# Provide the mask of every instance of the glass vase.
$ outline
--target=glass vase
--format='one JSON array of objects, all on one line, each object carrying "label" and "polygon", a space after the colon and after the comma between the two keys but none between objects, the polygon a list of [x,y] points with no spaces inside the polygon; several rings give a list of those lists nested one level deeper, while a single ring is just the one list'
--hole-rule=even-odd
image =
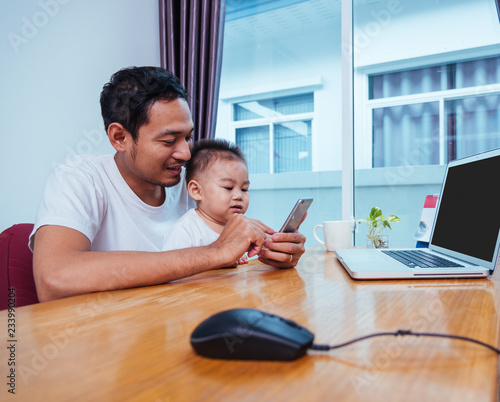
[{"label": "glass vase", "polygon": [[367,236],[367,248],[371,249],[376,248],[388,248],[389,246],[388,234],[378,234],[380,235],[371,236]]}]

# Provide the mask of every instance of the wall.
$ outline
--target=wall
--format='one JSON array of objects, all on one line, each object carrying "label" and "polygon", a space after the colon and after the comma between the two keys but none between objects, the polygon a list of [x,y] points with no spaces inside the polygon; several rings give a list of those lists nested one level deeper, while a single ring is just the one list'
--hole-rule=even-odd
[{"label": "wall", "polygon": [[133,65],[160,65],[157,0],[108,0],[104,1],[48,0],[26,0],[20,1],[0,0],[0,120],[2,127],[0,146],[0,186],[2,193],[0,200],[0,231],[19,222],[34,222],[45,182],[52,168],[74,154],[111,153],[112,149],[107,140],[100,115],[99,96],[103,86],[116,70]]}]

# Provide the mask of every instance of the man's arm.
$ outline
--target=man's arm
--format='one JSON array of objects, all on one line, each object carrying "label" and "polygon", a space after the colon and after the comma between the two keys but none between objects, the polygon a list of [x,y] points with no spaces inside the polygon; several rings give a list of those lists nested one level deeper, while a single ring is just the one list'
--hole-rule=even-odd
[{"label": "man's arm", "polygon": [[35,237],[33,269],[39,300],[46,301],[91,292],[144,286],[164,283],[193,275],[207,270],[231,266],[244,252],[249,251],[249,256],[257,255],[264,243],[265,233],[272,233],[271,229],[258,221],[239,215],[234,217],[219,239],[209,246],[162,252],[116,251],[90,251],[90,241],[86,236],[75,230],[60,226],[43,226],[37,230]]}]

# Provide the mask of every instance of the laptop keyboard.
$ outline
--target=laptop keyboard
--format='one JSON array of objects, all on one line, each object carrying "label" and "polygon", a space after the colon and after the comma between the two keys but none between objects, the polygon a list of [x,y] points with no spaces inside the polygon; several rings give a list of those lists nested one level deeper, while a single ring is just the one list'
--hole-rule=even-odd
[{"label": "laptop keyboard", "polygon": [[440,268],[463,267],[463,265],[458,264],[454,262],[438,256],[419,250],[383,250],[383,252],[407,266],[411,268]]}]

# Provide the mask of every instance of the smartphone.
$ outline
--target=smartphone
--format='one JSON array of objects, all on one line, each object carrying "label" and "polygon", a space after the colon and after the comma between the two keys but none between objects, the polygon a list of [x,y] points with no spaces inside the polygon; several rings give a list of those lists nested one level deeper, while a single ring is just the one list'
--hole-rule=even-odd
[{"label": "smartphone", "polygon": [[313,201],[313,198],[300,198],[296,203],[283,225],[280,232],[294,232],[297,230],[309,207]]}]

